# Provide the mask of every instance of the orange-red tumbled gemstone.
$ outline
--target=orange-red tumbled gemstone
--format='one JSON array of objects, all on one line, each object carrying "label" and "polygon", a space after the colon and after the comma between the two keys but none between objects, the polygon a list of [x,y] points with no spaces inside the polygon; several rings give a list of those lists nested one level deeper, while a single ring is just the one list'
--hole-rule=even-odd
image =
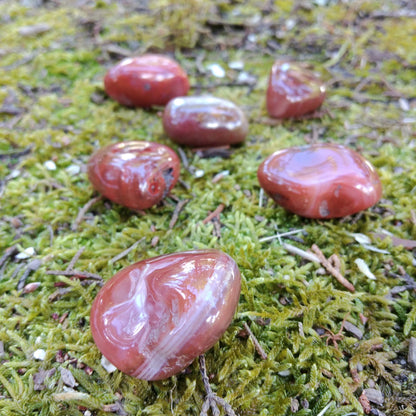
[{"label": "orange-red tumbled gemstone", "polygon": [[376,203],[381,197],[382,189],[379,177],[372,164],[355,151],[339,144],[316,144],[307,146],[290,148],[278,151],[267,158],[260,166],[258,170],[258,179],[261,186],[271,198],[284,208],[301,216],[312,218],[332,218],[350,215],[370,207]]},{"label": "orange-red tumbled gemstone", "polygon": [[165,108],[163,116],[163,124],[165,132],[171,139],[180,144],[197,147],[229,145],[243,142],[248,132],[248,123],[244,113],[240,108],[233,103],[227,100],[211,96],[190,96],[188,97],[178,97],[170,101]]},{"label": "orange-red tumbled gemstone", "polygon": [[267,110],[270,116],[276,118],[287,118],[300,116],[313,111],[321,106],[325,98],[325,87],[321,80],[312,72],[302,68],[299,64],[278,60],[273,65],[270,73],[266,99]]},{"label": "orange-red tumbled gemstone", "polygon": [[239,300],[241,280],[240,273],[234,260],[226,254],[218,250],[196,250],[165,255],[140,261],[120,271],[105,284],[93,302],[90,319],[92,333],[95,343],[106,358],[120,370],[136,378],[148,380],[157,380],[166,378],[178,373],[192,363],[194,359],[214,345],[230,325]]},{"label": "orange-red tumbled gemstone", "polygon": [[105,76],[104,81],[105,89],[108,95],[123,105],[131,107],[149,107],[157,105],[165,105],[174,97],[186,95],[189,89],[189,81],[187,75],[177,62],[163,55],[151,54],[146,54],[138,57],[126,58],[110,69]]},{"label": "orange-red tumbled gemstone", "polygon": [[92,155],[88,163],[88,176],[94,188],[100,193],[112,201],[132,209],[146,209],[160,202],[169,192],[177,182],[180,170],[180,161],[175,152],[167,146],[153,142],[137,141],[131,141],[112,144],[100,149]]}]

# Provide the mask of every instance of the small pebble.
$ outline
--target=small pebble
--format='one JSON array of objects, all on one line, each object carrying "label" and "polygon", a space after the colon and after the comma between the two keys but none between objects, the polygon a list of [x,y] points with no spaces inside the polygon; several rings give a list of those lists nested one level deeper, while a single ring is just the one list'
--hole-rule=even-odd
[{"label": "small pebble", "polygon": [[21,171],[17,169],[15,169],[10,172],[10,173],[7,177],[7,179],[13,179],[18,177],[19,176],[20,176]]},{"label": "small pebble", "polygon": [[48,170],[53,171],[57,169],[55,162],[51,161],[53,160],[47,160],[49,161],[45,161],[43,165],[44,165],[44,167]]},{"label": "small pebble", "polygon": [[371,244],[372,241],[371,240],[367,235],[360,233],[350,233],[350,234],[355,240],[356,241],[360,244]]},{"label": "small pebble", "polygon": [[358,268],[365,276],[371,280],[376,280],[376,276],[372,273],[367,264],[363,259],[359,258],[358,258],[354,260],[354,261]]},{"label": "small pebble", "polygon": [[46,351],[43,349],[38,349],[34,351],[33,355],[34,359],[42,361],[45,359],[46,355]]},{"label": "small pebble", "polygon": [[382,392],[376,389],[372,388],[368,388],[364,390],[364,393],[367,398],[370,402],[380,406],[384,403],[384,396]]},{"label": "small pebble", "polygon": [[243,84],[255,84],[257,80],[257,78],[253,75],[247,72],[243,71],[244,72],[239,73],[237,78],[237,82]]},{"label": "small pebble", "polygon": [[16,255],[15,258],[21,260],[29,258],[36,254],[35,251],[36,250],[32,247],[28,247],[21,252]]},{"label": "small pebble", "polygon": [[78,165],[73,164],[71,165],[70,165],[65,169],[68,174],[72,176],[75,176],[79,174],[81,170],[80,166]]},{"label": "small pebble", "polygon": [[293,29],[296,26],[297,22],[295,19],[287,19],[285,23],[286,29],[289,30]]},{"label": "small pebble", "polygon": [[117,366],[116,368],[110,361],[109,362],[105,356],[102,356],[101,360],[101,364],[102,366],[108,373],[112,373],[117,370]]},{"label": "small pebble", "polygon": [[244,62],[240,61],[232,61],[228,63],[229,68],[236,70],[242,70],[244,67]]},{"label": "small pebble", "polygon": [[71,371],[68,369],[61,367],[59,367],[59,368],[61,375],[61,379],[63,383],[67,386],[72,388],[78,385]]},{"label": "small pebble", "polygon": [[25,294],[33,292],[40,287],[41,283],[39,282],[33,282],[24,286],[23,291],[24,295]]},{"label": "small pebble", "polygon": [[406,112],[410,110],[409,102],[408,100],[404,98],[400,98],[399,101],[400,108],[404,111],[406,111]]},{"label": "small pebble", "polygon": [[200,178],[204,176],[205,174],[204,170],[200,169],[197,169],[194,173],[195,178]]},{"label": "small pebble", "polygon": [[51,26],[49,24],[45,23],[40,23],[36,24],[27,26],[23,26],[18,29],[18,33],[22,36],[26,37],[35,36],[46,32],[50,30],[51,30]]},{"label": "small pebble", "polygon": [[226,74],[225,70],[218,64],[216,63],[214,63],[209,65],[208,64],[207,68],[211,73],[214,77],[220,78],[224,78]]},{"label": "small pebble", "polygon": [[358,339],[362,339],[363,338],[363,334],[361,330],[356,326],[348,321],[345,321],[344,323],[344,327],[346,331],[350,332],[354,337]]}]

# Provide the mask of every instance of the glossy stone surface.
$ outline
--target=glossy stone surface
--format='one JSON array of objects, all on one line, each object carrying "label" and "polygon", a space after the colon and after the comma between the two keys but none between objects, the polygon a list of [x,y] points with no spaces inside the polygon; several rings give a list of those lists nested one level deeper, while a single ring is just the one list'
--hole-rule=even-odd
[{"label": "glossy stone surface", "polygon": [[104,83],[105,89],[108,95],[123,105],[131,107],[149,107],[157,105],[165,105],[174,97],[186,95],[189,89],[189,83],[187,75],[178,63],[167,57],[162,55],[152,54],[148,54],[137,57],[129,58],[124,59],[108,71],[104,79]]},{"label": "glossy stone surface", "polygon": [[258,179],[261,186],[271,198],[284,208],[301,216],[312,218],[330,218],[347,216],[368,208],[375,204],[381,198],[382,188],[378,175],[370,162],[353,150],[338,144],[317,144],[301,147],[295,147],[277,151],[266,159],[260,166],[258,170]]},{"label": "glossy stone surface", "polygon": [[303,68],[298,64],[285,61],[276,61],[272,67],[269,79],[266,100],[267,111],[271,117],[278,118],[287,118],[300,116],[313,111],[320,107],[325,98],[325,87],[321,80],[312,72]]},{"label": "glossy stone surface", "polygon": [[244,113],[240,108],[230,101],[211,96],[190,96],[188,97],[179,97],[170,101],[166,107],[163,116],[163,124],[166,134],[177,143],[194,147],[217,146],[234,144],[243,142],[248,132],[248,123]]},{"label": "glossy stone surface", "polygon": [[178,373],[192,363],[194,359],[214,345],[230,325],[239,300],[241,280],[240,273],[234,260],[226,254],[218,250],[197,250],[165,255],[141,261],[121,270],[106,283],[93,302],[90,319],[92,333],[95,343],[106,358],[120,370],[136,378],[148,380],[157,380],[166,378]]},{"label": "glossy stone surface", "polygon": [[131,141],[112,144],[98,150],[90,159],[87,166],[89,178],[94,188],[108,199],[132,209],[146,209],[160,202],[169,192],[177,182],[180,170],[180,162],[178,157],[172,149],[162,144],[142,141]]}]

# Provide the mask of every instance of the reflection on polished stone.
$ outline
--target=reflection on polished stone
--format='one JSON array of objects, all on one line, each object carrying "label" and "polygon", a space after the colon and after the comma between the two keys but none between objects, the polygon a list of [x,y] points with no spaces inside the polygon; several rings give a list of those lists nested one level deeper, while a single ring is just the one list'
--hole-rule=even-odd
[{"label": "reflection on polished stone", "polygon": [[148,380],[157,380],[167,378],[178,373],[191,364],[193,360],[210,348],[216,343],[230,325],[239,300],[241,281],[240,273],[234,260],[220,250],[196,250],[165,255],[141,261],[122,270],[110,279],[99,292],[93,303],[91,313],[91,329],[95,343],[106,358],[120,370],[136,378]]}]

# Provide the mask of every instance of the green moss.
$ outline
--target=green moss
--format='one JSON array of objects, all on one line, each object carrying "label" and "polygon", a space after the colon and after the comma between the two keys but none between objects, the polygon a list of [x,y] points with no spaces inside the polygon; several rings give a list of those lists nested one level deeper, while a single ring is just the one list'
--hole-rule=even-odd
[{"label": "green moss", "polygon": [[[0,112],[0,255],[15,244],[20,251],[32,246],[42,265],[29,275],[26,282],[40,282],[38,290],[23,295],[16,286],[31,259],[8,258],[0,268],[0,338],[5,350],[0,369],[0,414],[81,415],[87,409],[95,415],[106,415],[103,406],[120,402],[128,415],[199,415],[205,393],[196,362],[186,373],[154,383],[133,379],[119,372],[109,374],[100,364],[101,355],[94,345],[89,326],[89,310],[99,286],[45,273],[49,270],[64,270],[80,248],[85,248],[75,268],[102,276],[105,281],[124,266],[144,258],[192,248],[217,247],[232,255],[243,273],[242,292],[235,320],[218,343],[205,356],[213,390],[229,402],[239,415],[316,415],[325,408],[328,416],[363,413],[358,399],[363,389],[375,384],[386,396],[385,414],[412,414],[413,375],[400,360],[406,356],[409,336],[416,336],[415,294],[411,287],[387,299],[390,289],[404,285],[403,274],[414,275],[414,253],[389,241],[373,239],[373,246],[383,251],[374,253],[355,241],[351,233],[367,234],[385,230],[400,238],[415,239],[416,178],[413,129],[415,116],[414,19],[401,15],[396,1],[387,1],[383,7],[384,17],[374,18],[380,7],[376,0],[346,2],[330,1],[323,7],[311,2],[250,2],[154,1],[150,9],[133,10],[129,2],[91,1],[76,9],[54,2],[37,8],[6,0],[0,6],[0,101],[19,112]],[[208,92],[238,102],[250,119],[250,133],[244,145],[234,148],[230,158],[203,159],[188,149],[183,149],[191,165],[205,173],[198,179],[182,166],[181,179],[191,187],[175,186],[174,197],[188,200],[172,230],[168,227],[177,202],[172,198],[140,215],[104,200],[97,201],[74,232],[72,227],[79,210],[95,195],[85,173],[85,164],[95,148],[121,140],[151,140],[177,147],[163,133],[158,110],[125,109],[105,96],[101,81],[106,71],[118,58],[117,47],[136,54],[149,50],[173,53],[189,74],[194,93]],[[378,205],[348,220],[313,221],[287,213],[267,199],[261,201],[256,172],[261,160],[275,150],[311,141],[317,133],[319,141],[341,142],[359,150],[375,164],[383,184],[383,198]],[[266,116],[264,97],[270,65],[281,55],[311,64],[329,84],[327,100],[319,117],[285,121],[270,126]],[[335,252],[341,260],[341,271],[357,289],[352,294],[317,266],[285,251],[277,239],[265,242],[262,238],[293,229],[303,230],[292,244],[304,250],[317,243],[327,258]],[[243,61],[245,70],[258,79],[252,88],[235,84],[239,72],[226,65],[233,60]],[[59,398],[65,387],[58,367],[70,369],[76,381],[75,392],[85,396]],[[241,337],[242,322],[247,322],[269,358],[261,361],[250,339]],[[221,203],[226,205],[221,215],[221,238],[216,237],[213,225],[201,221]],[[362,340],[343,329],[336,345],[327,335],[339,332],[344,318],[363,332]],[[210,63],[219,63],[227,72],[223,80],[201,72]],[[58,369],[46,380],[44,390],[34,390],[39,369]],[[44,23],[50,28],[39,35],[21,36],[20,28]],[[362,258],[377,278],[373,281],[362,274],[353,260]],[[109,260],[139,241],[137,247],[115,264]],[[34,360],[33,353],[40,348],[46,352],[45,361]],[[216,183],[211,180],[223,170],[229,173]],[[45,162],[53,160],[57,170],[48,170]],[[154,247],[150,244],[155,235],[160,239]],[[57,294],[62,284],[67,290]]]}]

